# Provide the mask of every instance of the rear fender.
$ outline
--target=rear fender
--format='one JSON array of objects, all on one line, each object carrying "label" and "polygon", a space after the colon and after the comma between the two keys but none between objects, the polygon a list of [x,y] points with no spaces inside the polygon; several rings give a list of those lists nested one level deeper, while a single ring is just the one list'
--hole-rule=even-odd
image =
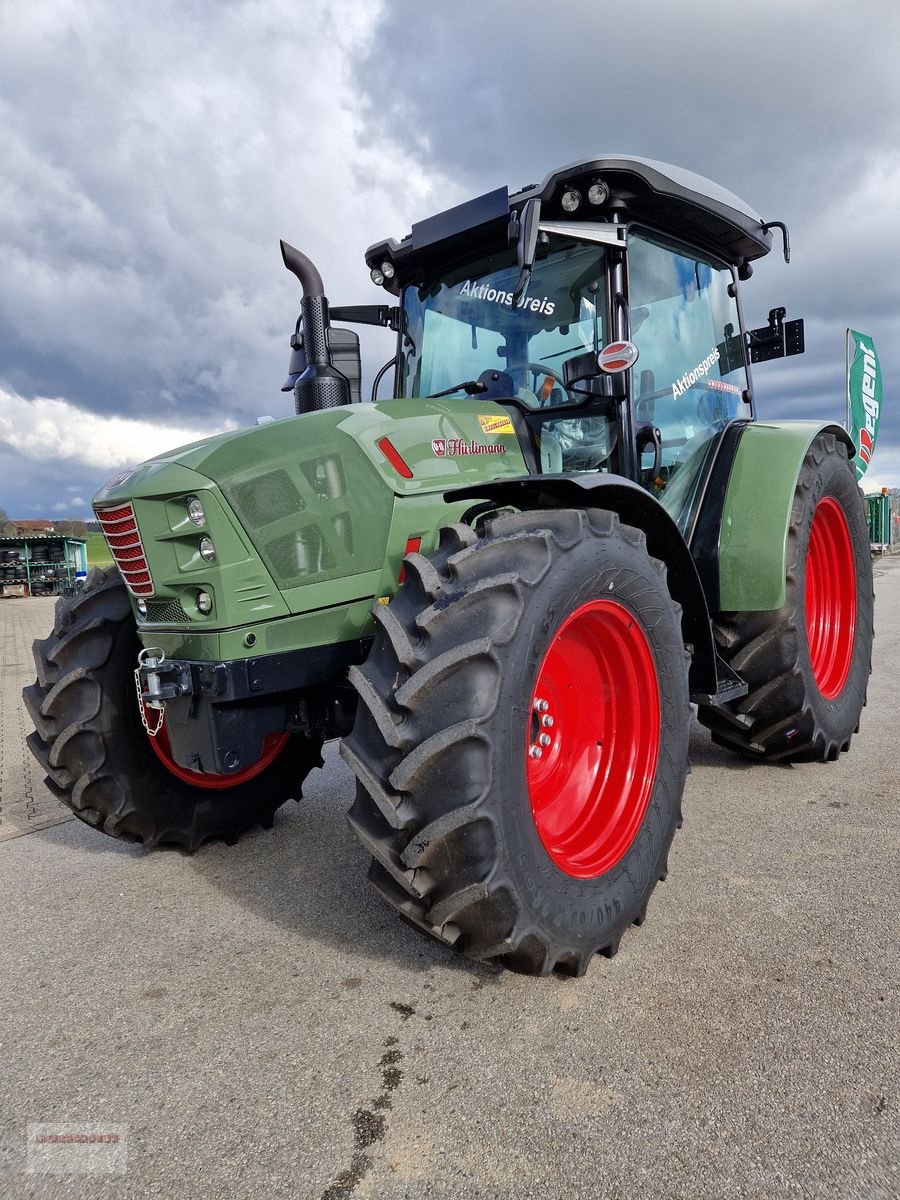
[{"label": "rear fender", "polygon": [[523,510],[557,507],[581,509],[595,507],[616,512],[623,523],[639,528],[646,534],[648,552],[667,566],[669,591],[682,608],[684,638],[692,653],[690,676],[692,699],[711,697],[721,690],[717,669],[717,660],[705,595],[691,554],[674,520],[658,501],[637,484],[623,477],[604,473],[586,473],[531,476],[510,480],[500,480],[444,492],[445,500],[456,502],[462,499],[485,500]]},{"label": "rear fender", "polygon": [[778,610],[785,602],[789,521],[797,485],[804,460],[817,435],[829,432],[847,445],[850,458],[856,452],[847,431],[838,425],[811,421],[752,422],[744,427],[731,469],[720,522],[718,546],[718,610],[724,612]]}]

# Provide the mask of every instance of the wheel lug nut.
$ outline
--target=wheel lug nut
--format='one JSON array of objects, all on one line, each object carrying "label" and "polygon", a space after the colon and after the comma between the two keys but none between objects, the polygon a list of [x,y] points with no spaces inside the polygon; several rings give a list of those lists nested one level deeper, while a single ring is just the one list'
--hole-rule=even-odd
[{"label": "wheel lug nut", "polygon": [[542,758],[543,751],[538,745],[532,745],[529,750],[529,756],[533,759],[538,759]]},{"label": "wheel lug nut", "polygon": [[541,722],[544,728],[549,728],[553,727],[554,723],[554,719],[550,714],[545,714],[542,718]]},{"label": "wheel lug nut", "polygon": [[549,746],[552,742],[552,738],[547,734],[541,734],[539,740],[541,746]]},{"label": "wheel lug nut", "polygon": [[549,709],[549,702],[543,699],[535,699],[533,706],[536,711],[543,713]]}]

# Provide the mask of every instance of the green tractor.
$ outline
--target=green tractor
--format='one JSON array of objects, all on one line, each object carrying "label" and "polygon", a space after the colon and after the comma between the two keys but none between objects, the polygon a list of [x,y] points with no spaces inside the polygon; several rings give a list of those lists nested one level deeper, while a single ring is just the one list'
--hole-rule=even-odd
[{"label": "green tractor", "polygon": [[[693,706],[716,742],[759,761],[832,761],[848,749],[865,701],[873,632],[873,589],[867,525],[847,432],[833,423],[755,420],[750,364],[803,351],[803,325],[775,307],[761,328],[745,328],[738,287],[780,233],[788,259],[787,229],[763,220],[736,196],[696,174],[641,158],[603,157],[569,165],[511,196],[504,187],[414,225],[409,236],[372,245],[365,259],[385,304],[330,309],[313,263],[284,242],[281,253],[303,288],[288,384],[297,415],[214,437],[154,458],[104,486],[93,504],[117,566],[91,575],[82,593],[58,603],[53,633],[35,646],[38,679],[24,694],[35,728],[28,741],[55,792],[79,818],[110,835],[193,851],[213,837],[230,842],[295,797],[328,739],[336,739],[359,783],[348,821],[372,857],[370,882],[409,922],[462,953],[532,974],[583,973],[594,953],[613,956],[627,927],[642,922],[681,819]],[[373,403],[360,403],[360,353],[354,322],[391,329],[396,349],[373,386]],[[392,372],[392,397],[376,401],[378,380]]]}]

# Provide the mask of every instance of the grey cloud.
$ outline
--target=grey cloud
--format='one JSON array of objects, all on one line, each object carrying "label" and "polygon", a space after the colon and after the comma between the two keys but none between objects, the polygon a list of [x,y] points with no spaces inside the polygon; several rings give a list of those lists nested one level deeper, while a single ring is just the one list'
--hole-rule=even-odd
[{"label": "grey cloud", "polygon": [[[900,21],[890,0],[865,0],[850,6],[838,0],[764,0],[751,6],[730,2],[643,0],[620,10],[593,0],[571,0],[552,6],[528,0],[514,6],[462,0],[450,7],[395,0],[370,49],[372,71],[371,105],[385,137],[415,131],[421,152],[475,193],[506,183],[515,187],[539,180],[552,168],[597,152],[630,152],[677,163],[717,180],[746,198],[765,217],[790,224],[794,261],[785,267],[777,251],[759,264],[744,296],[748,324],[764,324],[769,307],[786,303],[790,315],[807,318],[807,353],[803,359],[758,368],[754,375],[759,412],[767,417],[821,416],[844,419],[844,326],[849,325],[874,335],[888,382],[880,445],[900,444],[900,412],[891,403],[891,384],[900,378],[900,349],[894,333],[900,308],[900,283],[893,265],[900,259],[895,197],[900,189]],[[388,94],[379,87],[385,75],[393,81]]]},{"label": "grey cloud", "polygon": [[[67,517],[90,517],[89,504],[74,504],[74,497],[89,500],[109,476],[93,468],[70,462],[63,463],[48,457],[44,462],[36,462],[25,458],[0,442],[0,508],[16,519],[37,518],[49,515],[53,504],[67,501],[65,512],[55,514]],[[62,479],[66,480],[71,490],[60,484]]]},{"label": "grey cloud", "polygon": [[[22,389],[23,377],[41,360],[28,395],[36,383],[88,406],[128,411],[175,395],[198,411],[255,414],[262,399],[277,393],[298,300],[294,283],[280,265],[278,236],[301,242],[320,259],[329,288],[351,300],[365,299],[371,288],[361,255],[373,229],[400,223],[398,179],[417,173],[403,149],[368,136],[347,72],[373,21],[363,3],[308,4],[301,15],[292,3],[161,4],[125,8],[96,0],[79,6],[20,7],[0,47],[0,171],[6,196],[0,210],[0,327],[4,331],[0,378]],[[427,194],[427,180],[412,187]]]},{"label": "grey cloud", "polygon": [[[541,176],[547,168],[601,149],[642,153],[697,169],[712,168],[737,191],[755,195],[759,209],[785,204],[787,193],[816,196],[835,177],[858,168],[897,132],[900,85],[895,68],[900,32],[894,8],[887,0],[864,0],[851,6],[834,0],[762,0],[750,6],[729,0],[714,6],[703,0],[638,0],[623,10],[591,0],[567,0],[550,7],[538,0],[523,0],[514,6],[463,0],[451,6],[421,5],[412,0],[394,0],[371,48],[372,104],[390,131],[413,129],[438,163],[463,173],[470,182],[519,184]],[[385,77],[391,79],[389,94],[380,87]]]},{"label": "grey cloud", "polygon": [[[842,415],[844,324],[875,334],[889,384],[900,376],[900,352],[892,335],[900,306],[894,200],[900,181],[900,25],[889,3],[800,0],[793,4],[638,0],[623,11],[589,1],[433,5],[393,0],[383,9],[362,0],[158,3],[151,6],[48,2],[8,4],[0,56],[0,384],[26,397],[56,395],[94,411],[193,423],[285,412],[290,400],[278,393],[297,304],[296,288],[280,265],[276,239],[285,235],[315,257],[333,300],[355,304],[373,298],[361,255],[371,240],[408,231],[411,222],[491,187],[533,182],[561,163],[603,150],[645,154],[696,169],[735,190],[766,215],[789,221],[796,250],[791,267],[766,259],[746,290],[747,320],[758,324],[777,302],[809,320],[806,359],[757,370],[757,391],[762,415]],[[88,494],[101,482],[69,461],[49,478],[35,463],[12,462],[0,459],[0,503],[22,515],[41,511],[65,482]],[[363,340],[367,376],[391,351],[385,338],[366,333]],[[882,441],[900,445],[900,419],[887,404]]]}]

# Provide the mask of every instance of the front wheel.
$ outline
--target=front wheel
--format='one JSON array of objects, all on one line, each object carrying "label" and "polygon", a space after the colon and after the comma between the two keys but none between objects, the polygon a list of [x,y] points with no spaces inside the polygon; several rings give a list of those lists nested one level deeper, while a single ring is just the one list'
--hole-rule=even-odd
[{"label": "front wheel", "polygon": [[164,723],[157,738],[150,738],[142,723],[133,674],[140,646],[127,592],[116,568],[93,571],[81,593],[57,603],[54,629],[50,637],[33,644],[38,679],[22,693],[35,728],[26,741],[46,772],[48,785],[78,818],[112,836],[139,841],[148,847],[169,843],[191,853],[212,838],[234,843],[243,831],[257,824],[271,825],[276,810],[291,796],[299,798],[301,782],[312,768],[321,765],[320,745],[298,735],[270,737],[258,762],[233,775],[219,776],[182,769],[170,754]]},{"label": "front wheel", "polygon": [[484,537],[461,524],[443,530],[436,554],[407,556],[407,581],[389,606],[374,609],[379,629],[367,662],[350,673],[361,700],[355,725],[341,751],[359,779],[350,825],[374,856],[369,878],[382,895],[417,926],[477,959],[498,958],[508,967],[528,973],[583,973],[594,953],[613,955],[626,928],[643,920],[650,894],[665,873],[668,849],[680,818],[687,759],[690,708],[680,609],[668,592],[664,565],[648,555],[642,531],[622,525],[611,512],[555,510],[505,516],[489,523]]},{"label": "front wheel", "polygon": [[698,715],[717,743],[752,757],[776,761],[805,760],[833,761],[849,747],[864,705],[871,664],[874,599],[869,534],[864,507],[845,445],[829,432],[815,438],[801,468],[789,522],[785,605],[778,611],[723,613],[714,625],[720,653],[750,687],[747,696],[724,706],[700,707]]}]

